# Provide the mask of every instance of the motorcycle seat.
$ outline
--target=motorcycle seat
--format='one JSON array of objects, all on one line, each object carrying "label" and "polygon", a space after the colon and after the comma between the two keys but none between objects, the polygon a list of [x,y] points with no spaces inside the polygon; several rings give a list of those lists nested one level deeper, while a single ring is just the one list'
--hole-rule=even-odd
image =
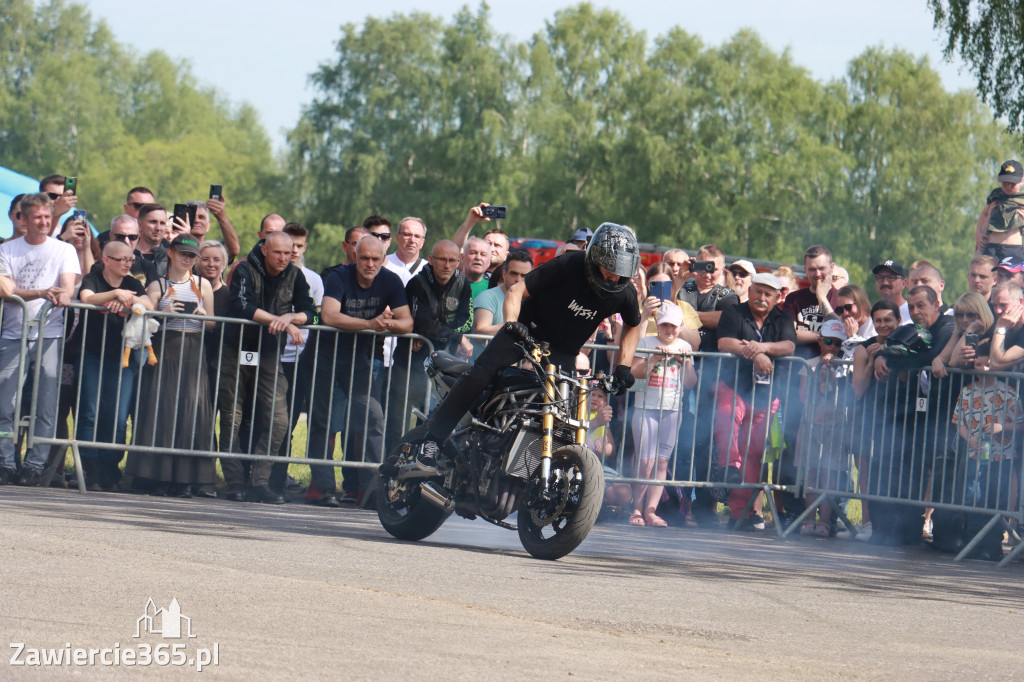
[{"label": "motorcycle seat", "polygon": [[461,375],[472,369],[472,364],[460,360],[449,353],[442,351],[438,351],[431,354],[431,359],[434,366],[438,371],[446,375],[456,377]]}]

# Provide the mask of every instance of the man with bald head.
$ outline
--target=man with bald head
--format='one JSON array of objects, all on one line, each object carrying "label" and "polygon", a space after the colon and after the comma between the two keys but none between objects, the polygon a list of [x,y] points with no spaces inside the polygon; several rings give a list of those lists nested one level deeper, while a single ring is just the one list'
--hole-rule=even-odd
[{"label": "man with bald head", "polygon": [[936,294],[941,314],[952,315],[952,309],[943,302],[942,293],[945,287],[945,283],[941,272],[938,268],[926,261],[918,263],[911,271],[909,278],[909,284],[911,289],[921,286],[926,286],[932,289]]},{"label": "man with bald head", "polygon": [[[259,242],[235,270],[230,287],[230,316],[255,322],[261,326],[226,325],[222,347],[220,390],[217,403],[221,414],[220,444],[223,451],[244,452],[240,429],[246,409],[256,401],[251,423],[254,431],[248,440],[255,455],[276,455],[289,427],[286,398],[288,378],[282,370],[280,360],[287,336],[297,345],[303,341],[299,326],[315,320],[316,308],[302,271],[291,263],[292,237],[285,232],[275,231]],[[226,498],[237,501],[247,500],[273,504],[284,504],[284,498],[269,487],[270,461],[253,461],[247,481],[242,459],[222,459],[222,468],[228,488]]]},{"label": "man with bald head", "polygon": [[[453,352],[463,339],[457,330],[468,322],[470,317],[471,286],[459,269],[459,247],[451,240],[440,240],[433,247],[426,266],[406,284],[406,295],[413,320],[413,333],[427,338],[435,351]],[[408,416],[412,407],[423,407],[428,385],[423,363],[432,348],[419,340],[400,339],[395,350],[388,402],[386,442],[387,449],[408,430]]]},{"label": "man with bald head", "polygon": [[[127,242],[111,240],[102,249],[102,262],[83,278],[78,298],[84,303],[104,307],[104,312],[86,311],[82,322],[85,330],[81,358],[81,401],[76,417],[76,437],[83,441],[125,444],[128,418],[132,404],[133,389],[137,375],[141,368],[140,353],[134,351],[126,367],[122,367],[121,345],[126,312],[137,304],[151,310],[152,306],[143,284],[130,274],[137,255]],[[124,451],[82,447],[81,457],[87,485],[90,490],[115,490],[121,477],[119,463],[124,455]]]},{"label": "man with bald head", "polygon": [[[383,453],[384,419],[380,399],[380,386],[372,381],[372,363],[378,338],[372,334],[412,332],[413,324],[404,286],[398,275],[384,267],[385,251],[382,241],[375,236],[367,235],[360,239],[356,247],[356,263],[337,266],[327,275],[321,309],[321,324],[339,329],[336,339],[321,333],[317,366],[311,391],[307,453],[308,458],[334,458],[328,450],[331,410],[335,385],[347,394],[345,460],[380,461]],[[329,507],[341,506],[336,491],[335,469],[315,465],[311,470],[313,482],[320,494],[318,504]],[[343,467],[345,496],[356,502],[373,477],[370,470]]]}]

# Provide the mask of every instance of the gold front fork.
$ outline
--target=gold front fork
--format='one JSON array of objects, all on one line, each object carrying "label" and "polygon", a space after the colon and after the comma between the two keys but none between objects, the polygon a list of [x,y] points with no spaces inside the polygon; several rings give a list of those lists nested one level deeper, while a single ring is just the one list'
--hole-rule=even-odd
[{"label": "gold front fork", "polygon": [[549,363],[545,367],[544,398],[545,410],[541,418],[542,436],[541,469],[541,476],[545,491],[548,487],[551,467],[551,460],[553,440],[552,432],[553,432],[554,417],[552,405],[557,401],[556,369],[554,365]]}]

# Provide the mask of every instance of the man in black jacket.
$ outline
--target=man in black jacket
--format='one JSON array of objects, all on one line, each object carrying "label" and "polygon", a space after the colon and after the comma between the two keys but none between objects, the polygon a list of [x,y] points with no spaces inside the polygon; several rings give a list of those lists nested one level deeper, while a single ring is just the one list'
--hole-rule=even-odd
[{"label": "man in black jacket", "polygon": [[[284,342],[281,332],[288,334],[296,345],[303,342],[298,326],[313,321],[316,311],[306,279],[300,270],[291,264],[292,237],[284,232],[274,232],[255,246],[246,259],[237,266],[231,279],[230,316],[257,322],[263,327],[247,325],[229,325],[224,335],[218,405],[222,417],[221,450],[241,452],[239,429],[245,407],[252,404],[255,393],[255,410],[251,422],[253,431],[247,441],[255,444],[251,452],[260,455],[276,454],[289,426],[286,395],[287,379],[281,368],[280,357]],[[247,492],[243,461],[236,459],[222,459],[222,467],[228,488],[227,499],[243,501],[245,491],[250,500],[274,504],[284,503],[284,498],[268,487],[271,461],[253,461]]]},{"label": "man in black jacket", "polygon": [[[472,297],[470,283],[458,269],[459,259],[459,248],[452,240],[441,240],[435,244],[428,259],[428,264],[406,284],[406,292],[413,320],[413,332],[429,339],[435,351],[453,352],[462,341],[462,334],[455,331],[469,320]],[[419,340],[400,339],[396,347],[391,375],[387,413],[386,442],[388,451],[409,428],[408,416],[412,407],[426,408],[423,404],[427,396],[428,384],[423,364],[430,350],[428,345]]]}]

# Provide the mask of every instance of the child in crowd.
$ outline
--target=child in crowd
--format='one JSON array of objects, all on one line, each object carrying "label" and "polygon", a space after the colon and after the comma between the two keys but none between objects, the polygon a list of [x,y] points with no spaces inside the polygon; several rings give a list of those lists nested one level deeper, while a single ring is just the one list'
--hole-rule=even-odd
[{"label": "child in crowd", "polygon": [[[595,386],[590,392],[589,427],[586,446],[601,458],[606,477],[621,475],[621,469],[618,464],[618,453],[615,440],[608,425],[613,420],[613,410],[603,389]],[[608,483],[605,488],[603,505],[613,516],[617,516],[620,510],[630,504],[632,497],[631,485],[624,483]]]},{"label": "child in crowd", "polygon": [[1009,256],[1024,260],[1024,249],[1022,249],[1022,230],[1024,230],[1024,169],[1019,161],[1011,160],[1003,163],[998,176],[1000,187],[993,189],[986,199],[986,206],[979,218],[976,229],[976,252],[994,256],[997,262]]},{"label": "child in crowd", "polygon": [[[639,382],[632,424],[636,477],[644,479],[666,480],[668,465],[677,440],[681,399],[684,388],[691,389],[697,383],[692,358],[684,354],[692,351],[691,345],[679,338],[679,329],[683,322],[683,311],[671,302],[663,302],[657,307],[657,300],[650,296],[644,303],[643,317],[648,318],[656,308],[658,336],[648,336],[640,340],[638,350],[653,350],[652,354],[638,353],[632,364],[632,374],[638,379],[647,381]],[[630,525],[663,527],[668,524],[655,513],[663,491],[663,486],[637,484],[633,486],[633,510],[629,520]]]},{"label": "child in crowd", "polygon": [[[800,395],[804,410],[797,438],[798,455],[808,463],[807,486],[842,491],[849,483],[851,443],[850,430],[846,427],[847,415],[853,400],[851,379],[852,367],[834,361],[849,359],[844,356],[843,343],[848,339],[844,325],[836,318],[825,320],[819,331],[818,341],[821,355],[808,361],[808,366],[800,371]],[[832,523],[833,505],[826,499],[817,509],[820,521],[811,520],[802,527],[801,533],[821,537],[828,537],[835,532]],[[807,505],[813,504],[818,498],[818,494],[806,493]]]},{"label": "child in crowd", "polygon": [[[967,462],[962,489],[958,485],[957,494],[963,489],[963,505],[989,509],[1007,508],[1013,477],[1013,463],[1018,441],[1014,433],[1023,418],[1017,392],[999,378],[980,372],[973,376],[972,382],[961,389],[951,422],[958,427],[958,434],[966,443]],[[1002,558],[1002,528],[998,526],[984,537],[972,556],[996,561]],[[988,519],[987,515],[967,514],[967,538],[979,532]]]}]

